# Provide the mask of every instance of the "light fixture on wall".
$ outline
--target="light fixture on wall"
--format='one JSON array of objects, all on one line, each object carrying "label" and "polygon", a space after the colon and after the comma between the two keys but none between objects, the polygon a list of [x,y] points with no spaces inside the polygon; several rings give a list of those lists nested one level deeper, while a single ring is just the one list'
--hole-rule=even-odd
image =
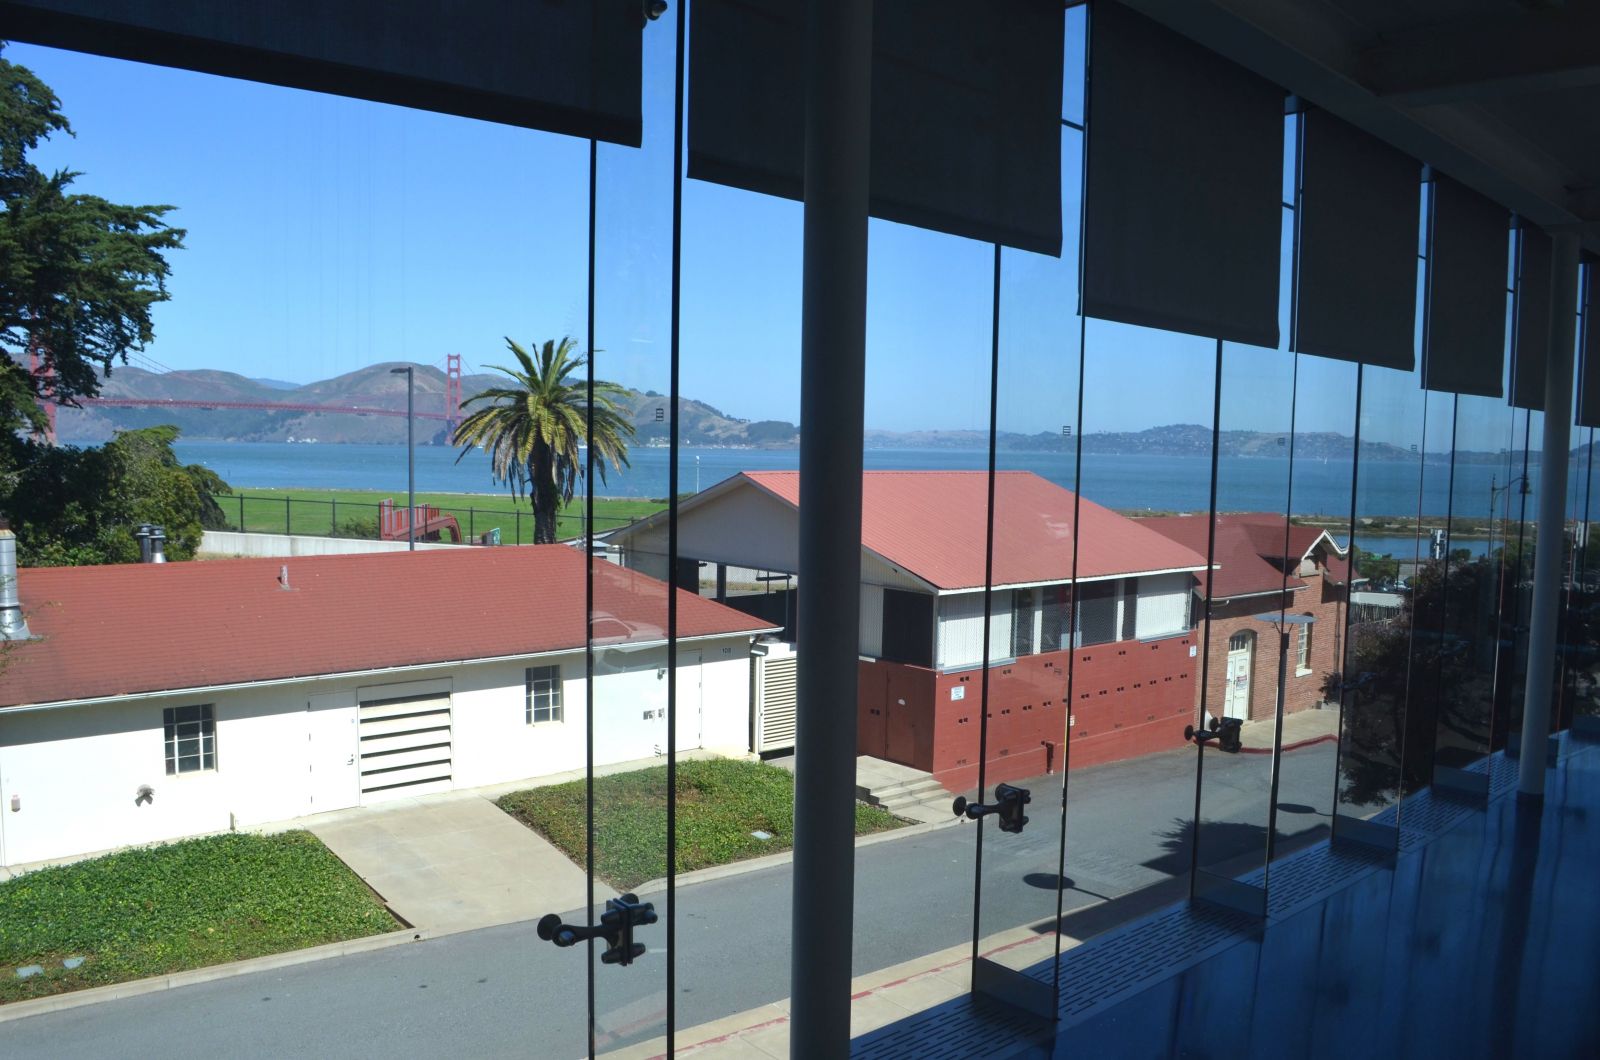
[{"label": "light fixture on wall", "polygon": [[648,21],[658,20],[667,9],[668,5],[665,0],[641,0],[641,8],[644,18]]}]

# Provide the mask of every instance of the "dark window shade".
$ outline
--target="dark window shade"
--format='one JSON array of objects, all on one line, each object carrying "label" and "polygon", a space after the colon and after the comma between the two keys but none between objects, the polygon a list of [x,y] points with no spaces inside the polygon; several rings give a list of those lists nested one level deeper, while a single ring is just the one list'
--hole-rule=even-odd
[{"label": "dark window shade", "polygon": [[1578,366],[1577,424],[1586,427],[1600,427],[1600,319],[1600,264],[1591,258],[1584,266],[1579,303],[1582,320]]},{"label": "dark window shade", "polygon": [[1297,220],[1299,227],[1294,345],[1295,351],[1409,371],[1415,368],[1416,276],[1421,164],[1326,112],[1312,109],[1301,116],[1301,190]]},{"label": "dark window shade", "polygon": [[1115,641],[1118,635],[1115,582],[1096,582],[1083,585],[1078,595],[1077,647],[1085,647]]},{"label": "dark window shade", "polygon": [[931,668],[933,664],[934,596],[901,590],[885,588],[884,595],[881,651],[883,659]]},{"label": "dark window shade", "polygon": [[[641,141],[642,8],[636,3],[577,0],[476,0],[470,4],[443,0],[277,0],[244,4],[235,0],[0,0],[0,25],[10,39],[328,93],[635,146]],[[664,22],[652,32],[672,32]]]},{"label": "dark window shade", "polygon": [[1515,283],[1511,386],[1511,405],[1536,411],[1543,411],[1546,368],[1550,338],[1552,278],[1552,241],[1550,236],[1536,227],[1524,224],[1518,231]]},{"label": "dark window shade", "polygon": [[[1064,8],[1051,0],[878,0],[874,9],[870,213],[879,218],[1045,254],[1061,254],[1060,130]],[[696,0],[691,9],[688,176],[769,195],[802,200],[804,149],[804,6],[775,0]]]},{"label": "dark window shade", "polygon": [[1090,70],[1082,312],[1093,317],[1269,347],[1278,346],[1282,203],[1284,91],[1122,5],[1102,0],[1090,12]]},{"label": "dark window shade", "polygon": [[1441,174],[1433,179],[1429,224],[1430,242],[1427,261],[1423,361],[1423,386],[1430,390],[1503,397],[1504,354],[1506,337],[1506,285],[1509,211]]}]

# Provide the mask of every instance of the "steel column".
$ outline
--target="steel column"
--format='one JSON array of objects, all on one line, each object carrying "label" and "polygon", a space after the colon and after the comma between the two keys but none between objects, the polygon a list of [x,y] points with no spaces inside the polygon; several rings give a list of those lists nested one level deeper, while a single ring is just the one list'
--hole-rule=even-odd
[{"label": "steel column", "polygon": [[1543,799],[1555,669],[1556,630],[1563,592],[1562,571],[1564,557],[1566,490],[1571,421],[1573,361],[1576,322],[1579,242],[1575,232],[1553,233],[1550,339],[1546,370],[1542,457],[1539,472],[1538,519],[1526,689],[1522,722],[1518,791],[1520,798]]},{"label": "steel column", "polygon": [[791,1055],[798,1058],[839,1057],[849,1053],[854,864],[854,804],[861,537],[861,515],[872,18],[872,0],[814,0],[807,6],[803,259],[799,564],[806,600],[798,615],[798,699],[793,893]]}]

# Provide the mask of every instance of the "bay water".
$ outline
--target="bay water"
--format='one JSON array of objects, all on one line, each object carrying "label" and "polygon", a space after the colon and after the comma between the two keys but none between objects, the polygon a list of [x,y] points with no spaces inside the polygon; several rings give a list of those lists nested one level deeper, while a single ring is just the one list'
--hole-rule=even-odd
[{"label": "bay water", "polygon": [[[407,480],[406,452],[403,446],[181,441],[175,445],[180,460],[210,467],[238,491],[287,488],[377,490],[403,496]],[[1366,461],[1361,465],[1357,514],[1363,517],[1443,517],[1450,512],[1451,492],[1470,518],[1489,518],[1492,485],[1500,488],[1494,500],[1497,521],[1506,518],[1505,464],[1460,464],[1452,470],[1446,462]],[[1285,457],[1226,457],[1219,460],[1217,506],[1226,511],[1264,510],[1347,519],[1351,509],[1351,463],[1347,460],[1296,460],[1291,491],[1289,459]],[[1123,511],[1204,512],[1210,504],[1210,457],[1137,454],[1086,454],[1082,471],[1084,498]],[[797,470],[799,451],[719,448],[681,448],[678,488],[694,493],[743,470]],[[493,480],[487,454],[421,445],[416,449],[416,482],[419,492],[506,494]],[[606,497],[665,498],[669,491],[669,450],[641,446],[631,451],[629,467],[608,471],[595,493]],[[961,449],[866,449],[863,462],[868,470],[986,470],[987,452]],[[998,469],[1031,471],[1070,490],[1076,481],[1073,454],[1002,451],[995,456]],[[1391,535],[1363,533],[1357,543],[1389,553]],[[1516,519],[1522,498],[1511,490],[1512,520]],[[1411,551],[1411,535],[1400,535],[1402,551]],[[1462,539],[1459,547],[1482,546]]]}]

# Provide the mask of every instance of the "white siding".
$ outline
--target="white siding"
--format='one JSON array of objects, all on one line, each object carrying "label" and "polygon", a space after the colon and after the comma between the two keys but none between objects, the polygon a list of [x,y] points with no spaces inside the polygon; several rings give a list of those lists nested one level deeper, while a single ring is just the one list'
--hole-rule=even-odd
[{"label": "white siding", "polygon": [[[563,671],[563,721],[527,725],[523,662],[488,663],[418,671],[412,680],[381,685],[349,680],[316,680],[199,696],[154,697],[112,704],[0,714],[0,865],[18,864],[297,818],[328,805],[328,794],[338,795],[338,778],[323,774],[320,790],[310,776],[316,768],[338,769],[356,755],[356,701],[449,689],[453,787],[463,788],[535,778],[584,768],[586,712],[581,652],[534,661]],[[751,716],[749,638],[731,637],[679,647],[679,746],[739,754],[747,751]],[[596,762],[606,764],[653,756],[666,743],[665,647],[636,652],[604,652],[596,664]],[[163,707],[213,703],[218,767],[213,771],[168,777],[164,761]],[[152,800],[137,806],[134,800],[141,785],[152,788]],[[355,804],[358,780],[352,772],[346,805]],[[317,740],[338,740],[342,732],[348,747],[318,745]],[[307,712],[311,698],[318,697],[319,711]]]},{"label": "white siding", "polygon": [[[936,666],[945,670],[980,665],[982,658],[984,592],[976,592],[940,597],[938,601],[938,636]],[[1010,657],[1012,621],[1012,595],[1008,590],[994,594],[993,609],[990,625],[990,661],[996,661]]]},{"label": "white siding", "polygon": [[1192,579],[1189,574],[1179,573],[1147,576],[1137,579],[1136,636],[1141,639],[1165,636],[1183,632],[1188,628],[1188,616]]},{"label": "white siding", "polygon": [[884,591],[882,586],[872,585],[862,585],[860,595],[859,622],[859,654],[873,658],[880,658],[882,653],[882,638],[884,599]]}]

